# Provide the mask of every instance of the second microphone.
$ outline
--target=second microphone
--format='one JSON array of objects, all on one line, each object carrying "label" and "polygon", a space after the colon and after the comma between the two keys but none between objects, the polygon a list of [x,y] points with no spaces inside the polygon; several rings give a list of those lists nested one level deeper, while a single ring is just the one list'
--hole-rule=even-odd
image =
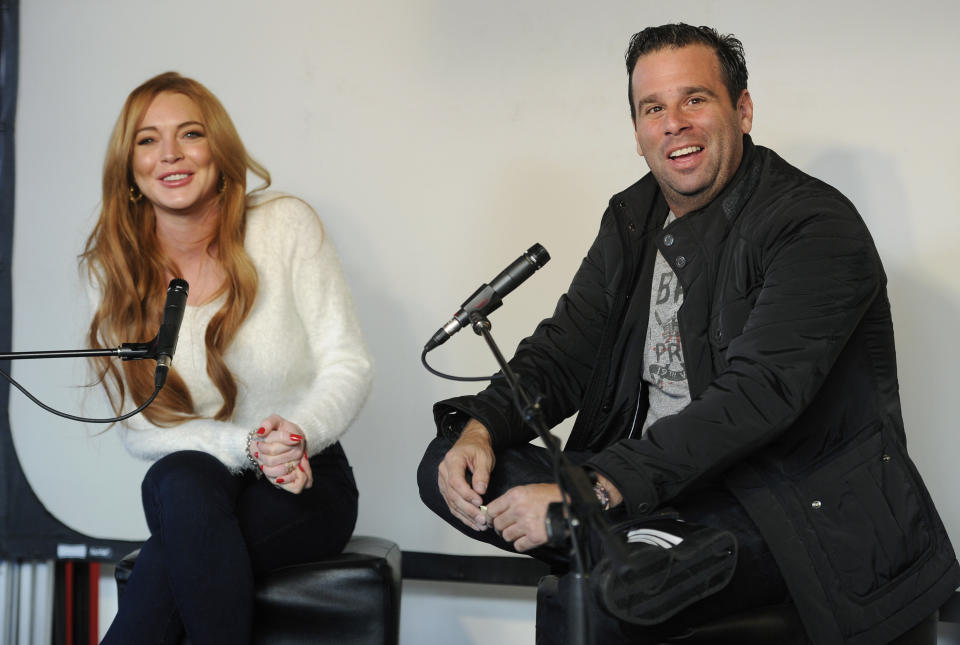
[{"label": "second microphone", "polygon": [[450,336],[469,324],[470,313],[477,312],[486,316],[501,306],[503,298],[550,260],[550,256],[546,249],[538,243],[532,246],[498,275],[489,283],[481,286],[464,302],[450,321],[437,331],[424,347],[424,352],[428,352],[447,341]]}]

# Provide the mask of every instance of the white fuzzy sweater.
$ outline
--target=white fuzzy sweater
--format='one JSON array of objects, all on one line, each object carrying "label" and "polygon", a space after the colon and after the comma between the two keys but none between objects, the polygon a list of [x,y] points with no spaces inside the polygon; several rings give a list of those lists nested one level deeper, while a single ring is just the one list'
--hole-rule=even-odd
[{"label": "white fuzzy sweater", "polygon": [[[179,450],[201,450],[216,457],[235,473],[249,466],[246,456],[246,436],[273,412],[301,426],[311,456],[339,440],[361,408],[372,384],[372,368],[338,257],[316,214],[301,200],[277,193],[260,193],[251,198],[244,245],[258,272],[259,286],[254,306],[225,353],[225,361],[238,383],[237,404],[231,421],[221,422],[208,417],[165,428],[152,425],[141,414],[126,421],[120,432],[127,450],[134,456],[151,461]],[[173,365],[189,387],[198,415],[212,417],[222,404],[222,398],[207,374],[204,335],[209,320],[222,304],[222,297],[204,305],[186,307]]]}]

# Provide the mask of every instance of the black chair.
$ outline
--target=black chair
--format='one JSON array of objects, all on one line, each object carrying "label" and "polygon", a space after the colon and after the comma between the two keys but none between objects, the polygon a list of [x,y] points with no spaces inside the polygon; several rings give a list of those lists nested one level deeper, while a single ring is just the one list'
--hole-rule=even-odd
[{"label": "black chair", "polygon": [[[255,611],[253,643],[257,645],[305,644],[368,645],[398,645],[401,590],[401,551],[395,543],[378,537],[354,536],[340,555],[316,562],[282,568],[269,573],[256,580],[254,605]],[[115,576],[120,597],[133,569],[138,550],[123,558],[117,565]]]},{"label": "black chair", "polygon": [[[792,604],[758,608],[751,611],[725,617],[696,627],[664,641],[663,645],[770,645],[807,645],[811,642],[806,637],[799,617]],[[559,595],[559,579],[556,575],[542,577],[538,585],[537,604],[537,642],[552,645],[555,638],[548,634],[548,625],[540,623],[555,623],[565,616]],[[894,641],[889,645],[937,645],[938,612],[934,612],[920,623]]]}]

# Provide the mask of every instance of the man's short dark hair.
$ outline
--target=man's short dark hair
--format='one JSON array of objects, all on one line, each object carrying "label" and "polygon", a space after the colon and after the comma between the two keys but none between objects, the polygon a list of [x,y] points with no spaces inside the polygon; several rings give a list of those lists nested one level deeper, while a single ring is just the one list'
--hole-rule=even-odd
[{"label": "man's short dark hair", "polygon": [[638,59],[643,55],[669,47],[677,48],[695,44],[706,45],[714,50],[720,63],[724,83],[730,95],[732,102],[735,106],[742,92],[747,88],[748,75],[742,42],[731,34],[722,35],[712,28],[705,26],[696,27],[683,23],[677,23],[647,28],[635,34],[631,38],[625,55],[628,78],[628,97],[632,119],[636,121],[636,116],[632,86],[632,73]]}]

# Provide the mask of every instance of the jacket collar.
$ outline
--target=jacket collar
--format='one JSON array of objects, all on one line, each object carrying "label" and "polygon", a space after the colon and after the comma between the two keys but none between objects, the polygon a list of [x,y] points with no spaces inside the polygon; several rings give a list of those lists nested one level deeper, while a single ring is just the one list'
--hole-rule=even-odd
[{"label": "jacket collar", "polygon": [[[723,237],[751,197],[759,183],[763,164],[762,156],[749,135],[745,134],[743,138],[743,154],[739,168],[729,183],[714,200],[702,208],[686,214],[677,221],[696,222],[695,229],[706,235],[720,229]],[[647,173],[643,178],[625,190],[611,197],[611,205],[620,205],[643,227],[644,233],[655,232],[662,229],[669,210],[658,183],[652,173]]]},{"label": "jacket collar", "polygon": [[762,160],[757,147],[753,143],[751,137],[745,134],[743,138],[743,156],[739,167],[733,178],[714,200],[702,208],[684,215],[681,219],[691,223],[697,222],[694,227],[702,232],[721,230],[725,233],[733,222],[740,214],[760,183]]}]

